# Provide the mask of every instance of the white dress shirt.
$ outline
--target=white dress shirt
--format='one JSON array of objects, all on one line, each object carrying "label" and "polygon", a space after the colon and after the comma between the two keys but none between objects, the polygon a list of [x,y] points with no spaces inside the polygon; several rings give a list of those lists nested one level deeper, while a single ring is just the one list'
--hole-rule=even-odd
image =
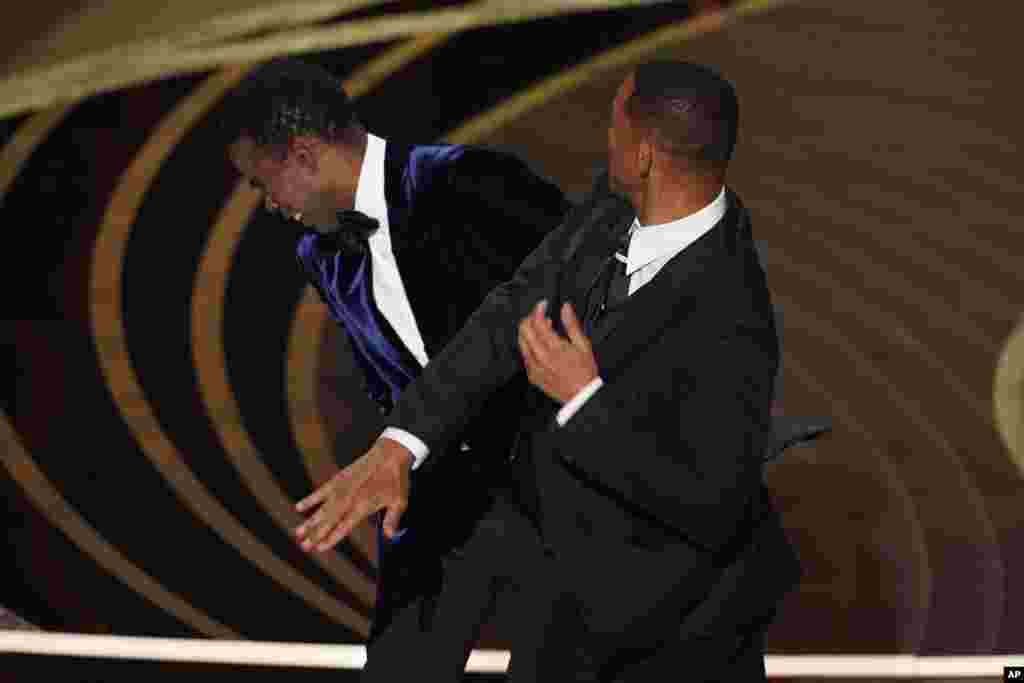
[{"label": "white dress shirt", "polygon": [[401,340],[423,367],[428,361],[424,343],[416,322],[392,249],[385,192],[385,140],[368,133],[367,145],[357,185],[354,208],[379,222],[379,228],[368,237],[371,259],[373,296],[379,310],[391,325]]},{"label": "white dress shirt", "polygon": [[[630,230],[626,269],[628,281],[628,292],[630,296],[653,279],[666,263],[709,231],[722,219],[728,209],[724,186],[714,201],[697,212],[665,224],[641,226],[636,218]],[[599,375],[582,389],[557,412],[556,419],[559,426],[563,426],[603,385],[603,380]]]},{"label": "white dress shirt", "polygon": [[[368,237],[371,262],[373,296],[378,309],[391,325],[400,339],[423,367],[427,364],[428,358],[422,336],[418,328],[392,248],[385,191],[385,161],[386,141],[369,133],[357,185],[354,208],[379,222],[379,228]],[[381,435],[396,440],[415,454],[423,453],[417,458],[416,467],[426,457],[427,447],[421,440],[405,431],[388,427]]]},{"label": "white dress shirt", "polygon": [[[728,208],[724,186],[715,199],[709,204],[695,213],[665,224],[641,226],[636,218],[630,230],[627,259],[626,274],[629,279],[627,296],[631,295],[653,279],[668,261],[709,231],[723,218]],[[604,384],[600,375],[582,389],[557,412],[556,419],[559,426],[563,426]],[[419,438],[403,430],[388,427],[381,436],[394,439],[404,446],[414,455],[413,469],[417,468],[427,457],[430,449]]]}]

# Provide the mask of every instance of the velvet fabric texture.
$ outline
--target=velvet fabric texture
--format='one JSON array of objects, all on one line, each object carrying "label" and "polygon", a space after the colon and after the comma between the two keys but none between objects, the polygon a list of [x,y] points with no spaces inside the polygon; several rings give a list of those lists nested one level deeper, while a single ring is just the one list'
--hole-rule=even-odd
[{"label": "velvet fabric texture", "polygon": [[[569,207],[560,190],[513,156],[486,149],[456,145],[415,146],[388,142],[385,155],[385,194],[393,253],[428,356],[432,358],[451,341],[492,290],[512,277],[517,267],[559,222]],[[402,520],[405,532],[395,543],[382,543],[372,640],[388,626],[398,608],[439,591],[442,579],[442,556],[465,542],[492,501],[491,485],[501,478],[522,407],[525,373],[469,414],[447,444],[435,444],[431,457],[413,473],[409,506]],[[308,280],[315,286],[334,320],[344,328],[357,363],[363,372],[365,392],[387,415],[406,386],[423,370],[383,315],[373,297],[371,257],[358,242],[340,235],[305,231],[298,238],[295,254]],[[369,217],[342,213],[341,220],[363,221]],[[339,454],[339,464],[346,464],[354,454]],[[366,224],[352,226],[355,233],[365,233]],[[473,453],[462,453],[462,444],[468,444]],[[456,457],[440,457],[439,450]]]}]

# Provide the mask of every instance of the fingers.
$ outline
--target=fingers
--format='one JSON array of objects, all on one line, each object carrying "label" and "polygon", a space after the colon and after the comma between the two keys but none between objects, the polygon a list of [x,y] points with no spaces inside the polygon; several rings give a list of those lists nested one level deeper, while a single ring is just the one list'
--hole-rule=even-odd
[{"label": "fingers", "polygon": [[361,515],[351,510],[347,515],[343,516],[336,524],[325,524],[317,528],[314,536],[302,544],[304,550],[309,551],[315,547],[316,551],[323,552],[330,550],[350,534],[353,529],[364,519],[369,516],[368,512]]},{"label": "fingers", "polygon": [[407,505],[404,501],[400,501],[387,507],[385,516],[383,522],[383,531],[388,538],[393,538],[397,533],[400,526],[401,518],[406,509]]},{"label": "fingers", "polygon": [[338,509],[333,509],[330,503],[322,508],[305,523],[300,528],[297,532],[298,539],[303,550],[308,552],[316,547],[319,551],[319,547],[329,535],[336,531],[345,518]]},{"label": "fingers", "polygon": [[310,551],[313,547],[322,542],[325,537],[335,529],[343,518],[344,511],[340,508],[338,501],[330,501],[322,507],[295,531],[296,537],[304,551]]},{"label": "fingers", "polygon": [[551,321],[545,315],[547,300],[540,300],[531,313],[521,321],[519,327],[521,341],[526,341],[537,358],[542,359],[549,353],[555,350],[562,340],[554,331]]},{"label": "fingers", "polygon": [[296,510],[300,512],[307,512],[319,504],[322,506],[294,531],[296,537],[304,550],[308,551],[319,542],[335,527],[337,519],[344,510],[341,506],[346,502],[340,498],[345,494],[340,485],[344,480],[346,470],[342,470],[329,480],[320,486],[316,491],[296,505]]},{"label": "fingers", "polygon": [[346,529],[339,525],[330,535],[316,546],[316,550],[319,552],[325,552],[333,548],[351,532],[351,528]]},{"label": "fingers", "polygon": [[526,368],[528,372],[539,365],[540,361],[537,354],[536,345],[531,339],[532,331],[527,331],[527,325],[528,319],[524,319],[520,324],[519,334],[518,338],[519,346]]},{"label": "fingers", "polygon": [[561,318],[569,338],[573,345],[585,350],[590,349],[590,341],[584,332],[572,306],[569,302],[565,302],[562,307],[561,314]]},{"label": "fingers", "polygon": [[538,335],[539,340],[547,345],[560,340],[558,336],[555,332],[550,318],[546,315],[547,305],[547,300],[541,300],[535,308],[533,313],[530,317],[531,324]]},{"label": "fingers", "polygon": [[369,452],[297,505],[300,511],[309,510],[318,504],[322,506],[294,531],[304,550],[323,552],[330,549],[346,537],[372,513],[386,507],[393,534],[407,505],[408,491],[408,465],[394,466],[395,461],[378,443]]},{"label": "fingers", "polygon": [[333,478],[322,485],[311,494],[296,504],[295,509],[299,512],[305,512],[324,501],[328,495],[332,487]]},{"label": "fingers", "polygon": [[323,508],[316,513],[295,529],[295,533],[298,540],[302,541],[309,535],[311,531],[319,527],[324,522],[323,513]]}]

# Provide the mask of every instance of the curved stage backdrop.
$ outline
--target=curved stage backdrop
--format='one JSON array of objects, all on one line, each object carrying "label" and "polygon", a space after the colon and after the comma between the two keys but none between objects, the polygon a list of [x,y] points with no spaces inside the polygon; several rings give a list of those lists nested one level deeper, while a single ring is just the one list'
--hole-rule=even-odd
[{"label": "curved stage backdrop", "polygon": [[[779,393],[784,413],[831,416],[835,427],[829,438],[790,453],[766,474],[807,573],[771,632],[770,653],[996,653],[1024,651],[1024,288],[1017,108],[1014,18],[952,1],[645,3],[565,14],[542,8],[506,24],[497,13],[458,23],[471,3],[347,3],[355,15],[311,7],[302,18],[239,9],[234,26],[185,15],[150,19],[120,55],[84,45],[83,32],[102,18],[82,6],[7,61],[0,178],[7,256],[4,331],[8,386],[0,429],[9,546],[1,602],[44,628],[137,635],[238,637],[270,640],[360,642],[366,632],[375,576],[373,538],[365,528],[339,551],[315,560],[300,552],[287,534],[298,518],[290,506],[376,436],[381,419],[363,396],[348,349],[295,267],[290,227],[257,210],[258,196],[237,181],[211,124],[224,93],[259,59],[306,44],[306,56],[341,74],[371,130],[393,139],[458,141],[509,148],[578,195],[604,156],[609,101],[631,64],[661,56],[717,64],[737,85],[744,113],[731,181],[751,208],[783,325],[784,371]],[[402,12],[416,12],[415,36],[394,27]],[[504,646],[500,617],[480,644]],[[168,44],[143,39],[163,26]],[[43,49],[62,35],[65,54]],[[345,22],[379,34],[344,33]],[[182,33],[190,20],[203,30]]]}]

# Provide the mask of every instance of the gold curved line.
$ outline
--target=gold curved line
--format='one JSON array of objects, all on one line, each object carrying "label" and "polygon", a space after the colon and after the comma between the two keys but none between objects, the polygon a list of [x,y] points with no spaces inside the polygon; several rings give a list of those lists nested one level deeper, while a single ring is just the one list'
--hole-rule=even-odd
[{"label": "gold curved line", "polygon": [[398,0],[320,0],[313,2],[275,3],[271,5],[248,9],[236,14],[221,14],[203,21],[199,25],[184,28],[177,34],[163,35],[162,39],[183,46],[191,46],[220,41],[261,31],[299,28],[325,21],[372,6],[393,3]]},{"label": "gold curved line", "polygon": [[[925,540],[922,522],[905,483],[895,472],[883,453],[874,448],[869,451],[874,457],[883,479],[883,483],[888,485],[901,506],[902,515],[909,521],[911,552],[919,571],[916,588],[914,609],[921,615],[921,625],[914,624],[913,642],[905,644],[905,650],[915,652],[920,647],[926,630],[930,605],[931,588],[933,571]],[[873,443],[870,432],[863,422],[857,419],[849,402],[829,390],[794,356],[787,354],[785,364],[798,381],[813,392],[825,397],[835,420],[861,435],[867,443]],[[795,311],[798,318],[803,315],[803,310],[796,300],[773,295],[787,312]],[[804,330],[803,326],[797,326],[793,331],[798,333]]]},{"label": "gold curved line", "polygon": [[[281,488],[247,433],[241,413],[230,386],[223,343],[223,314],[228,274],[239,238],[249,217],[261,200],[257,192],[239,192],[237,187],[217,218],[200,261],[192,295],[192,351],[202,401],[227,456],[247,487],[280,528],[290,535],[291,530],[299,526],[304,519],[293,507],[293,502]],[[376,587],[363,573],[338,553],[314,553],[311,557],[333,577],[360,599],[366,609],[373,605]],[[238,186],[247,185],[247,180],[240,180]]]},{"label": "gold curved line", "polygon": [[[919,262],[933,276],[946,277],[963,269],[963,262],[942,257],[934,246],[927,244],[918,234],[899,230],[890,230],[884,234],[884,243],[903,258]],[[996,269],[1006,276],[1018,277],[1019,265],[1012,250],[993,246],[992,240],[976,238],[957,243],[951,235],[942,231],[927,231],[923,236],[944,250],[966,251],[986,264],[988,268]],[[888,204],[883,204],[883,193],[872,187],[872,207],[878,212],[873,215],[864,210],[859,211],[866,220],[850,222],[840,234],[853,232],[859,233],[868,239],[878,241],[879,235],[871,230],[871,226],[879,223],[877,216],[883,212],[907,220],[914,212],[907,212],[908,201],[905,194],[886,193],[890,198]],[[960,298],[968,299],[976,306],[997,318],[1003,318],[1008,310],[1015,310],[1014,304],[997,288],[992,288],[974,278],[958,278],[957,283],[964,293]],[[878,183],[894,183],[907,178],[907,174],[894,174],[891,169],[874,167]],[[844,163],[866,161],[862,150],[846,150],[844,154]],[[984,176],[988,185],[999,186],[1002,175],[990,172]],[[762,137],[761,146],[783,147],[769,137]],[[848,202],[844,207],[844,213],[851,213],[854,206]],[[927,218],[921,219],[918,212],[914,218],[924,224],[929,222]],[[970,295],[964,296],[969,288]]]},{"label": "gold curved line", "polygon": [[[293,438],[300,451],[307,474],[314,487],[319,487],[339,470],[328,428],[324,420],[318,397],[319,371],[323,336],[331,322],[326,308],[313,288],[307,286],[293,316],[285,363],[287,403]],[[368,521],[364,521],[355,528],[348,540],[372,566],[377,566],[377,544],[375,527]]]},{"label": "gold curved line", "polygon": [[[920,296],[927,298],[932,307],[942,312],[947,320],[946,326],[970,344],[986,352],[991,352],[996,340],[984,340],[974,332],[977,326],[973,324],[959,324],[948,313],[951,307],[945,304],[942,298],[913,285],[905,276],[891,270],[887,273],[898,281],[897,288],[893,287],[890,291],[913,291]],[[898,250],[902,258],[924,266],[933,275],[937,273],[945,274],[957,272],[961,266],[944,258],[931,249],[923,248],[915,241],[904,239],[902,231],[892,231],[884,236],[886,245],[895,249],[902,245],[906,249]],[[974,289],[970,301],[981,302],[984,311],[996,318],[1002,318],[1011,307],[1010,301],[974,278],[961,278],[960,287]],[[862,247],[841,244],[845,232],[857,232],[871,238],[878,238],[862,227],[876,222],[869,218],[863,221],[849,220],[843,226],[844,230],[827,236],[817,231],[810,231],[806,234],[828,251],[867,251]],[[974,251],[990,264],[1003,255],[1001,250],[979,248],[975,243]],[[784,150],[784,146],[765,136],[757,142],[762,150]],[[819,213],[815,217],[835,223],[835,214]],[[861,268],[863,264],[841,257],[844,262],[852,268]],[[830,241],[840,243],[845,249],[835,250]],[[865,280],[866,285],[873,284],[873,280]],[[806,206],[806,211],[811,212],[811,206]],[[990,305],[994,299],[999,305]]]},{"label": "gold curved line", "polygon": [[212,496],[183,462],[181,456],[153,413],[132,366],[121,318],[122,302],[122,264],[133,222],[146,190],[172,149],[198,119],[225,90],[227,85],[238,82],[247,70],[238,66],[213,75],[197,88],[170,115],[166,116],[123,174],[107,208],[94,248],[90,277],[90,321],[101,369],[112,396],[143,453],[165,479],[187,508],[251,563],[325,615],[363,635],[368,632],[368,620],[349,606],[337,600],[288,564],[280,560]]},{"label": "gold curved line", "polygon": [[[887,336],[896,338],[902,346],[910,350],[932,370],[935,378],[947,385],[958,399],[970,407],[982,423],[990,424],[991,414],[987,406],[967,386],[959,376],[951,372],[941,359],[908,329],[901,318],[882,307],[872,304],[867,299],[852,293],[847,287],[829,287],[834,280],[828,277],[826,273],[811,263],[802,263],[799,268],[802,275],[820,289],[831,291],[834,300],[843,300],[863,311],[870,311],[864,318],[873,321]],[[918,293],[918,289],[912,289],[907,280],[885,269],[880,276],[876,267],[870,280],[875,283],[891,276],[901,279],[897,286],[884,288],[890,291],[898,291]],[[809,231],[800,232],[800,240],[817,240],[823,245],[829,241]],[[840,261],[845,261],[840,249],[831,248],[829,253]],[[771,207],[758,207],[759,212],[772,213]],[[974,340],[975,346],[982,343],[978,340]],[[933,298],[931,302],[934,306],[937,300]],[[846,261],[851,267],[853,262]]]},{"label": "gold curved line", "polygon": [[[212,6],[199,3],[170,3],[161,8],[158,19],[154,19],[153,7],[143,3],[90,3],[81,9],[63,16],[57,24],[18,52],[7,64],[6,73],[13,74],[24,83],[31,83],[40,76],[51,79],[114,61],[119,54],[124,58],[156,50],[183,49],[263,31],[295,28],[342,16],[372,5],[384,4],[395,0],[297,0],[292,2],[239,8],[232,12],[222,12],[209,16]],[[119,37],[112,33],[119,27],[131,27],[131,34]]]},{"label": "gold curved line", "polygon": [[215,620],[166,588],[125,556],[86,521],[39,469],[25,448],[5,412],[0,411],[0,459],[12,478],[16,481],[33,505],[48,521],[102,568],[136,593],[200,633],[210,637],[232,639],[242,638],[234,630]]},{"label": "gold curved line", "polygon": [[72,105],[54,107],[31,116],[19,126],[0,151],[0,204],[24,165],[34,151],[46,138],[49,134],[70,112]]},{"label": "gold curved line", "polygon": [[[1005,570],[1002,560],[1001,547],[998,542],[993,522],[989,514],[983,498],[957,453],[941,430],[921,411],[919,403],[887,380],[866,355],[841,335],[832,331],[833,326],[807,309],[803,309],[802,314],[807,323],[803,326],[805,331],[838,350],[858,369],[858,374],[871,379],[880,387],[889,392],[890,400],[902,406],[901,413],[906,416],[907,421],[912,424],[944,454],[952,465],[958,482],[964,493],[964,499],[980,524],[983,539],[992,550],[995,564],[993,568],[999,579],[993,583],[999,587],[1001,603],[1004,591],[1003,582]],[[985,610],[993,615],[989,630],[981,635],[982,649],[991,649],[998,635],[1001,616],[998,610]],[[804,266],[793,261],[780,251],[772,255],[773,262],[780,268],[793,273],[801,273]],[[785,304],[788,309],[794,304],[791,300]]]},{"label": "gold curved line", "polygon": [[729,24],[746,16],[770,10],[796,0],[747,0],[663,27],[611,49],[572,68],[543,80],[487,111],[469,120],[444,138],[453,144],[473,144],[478,143],[512,121],[559,96],[576,89],[612,71],[634,64],[656,52],[677,43],[725,28]]},{"label": "gold curved line", "polygon": [[[287,403],[293,438],[302,456],[302,462],[312,485],[317,488],[339,470],[339,463],[334,459],[333,446],[318,398],[319,372],[323,336],[331,323],[326,308],[313,288],[307,286],[293,316],[285,363]],[[354,529],[348,540],[372,566],[377,566],[377,544],[375,527],[368,521],[364,521]]]},{"label": "gold curved line", "polygon": [[409,40],[389,49],[353,70],[344,81],[344,87],[348,96],[354,99],[362,97],[374,89],[396,72],[449,39],[455,33],[451,31],[442,31],[423,35]]},{"label": "gold curved line", "polygon": [[466,6],[354,20],[337,25],[288,31],[269,37],[212,46],[183,47],[158,40],[148,41],[142,46],[123,46],[68,62],[23,72],[0,83],[0,117],[45,106],[57,101],[81,98],[161,78],[199,72],[240,63],[264,60],[281,55],[307,53],[399,39],[419,34],[458,31],[486,26],[525,21],[548,16],[644,4],[643,0],[520,0],[514,3],[507,0],[481,0]]},{"label": "gold curved line", "polygon": [[1024,320],[1007,338],[998,360],[993,386],[993,401],[996,426],[1010,455],[1024,476]]},{"label": "gold curved line", "polygon": [[286,356],[286,381],[289,415],[294,439],[302,455],[303,463],[312,484],[317,487],[336,473],[339,467],[333,456],[333,450],[328,428],[322,417],[317,395],[319,361],[321,352],[322,331],[330,322],[326,309],[315,290],[307,286],[293,316]]},{"label": "gold curved line", "polygon": [[[133,563],[112,545],[76,511],[37,467],[4,413],[0,410],[0,440],[4,445],[2,456],[5,467],[26,494],[34,507],[79,548],[105,570],[142,597],[203,634],[211,637],[234,639],[241,637],[237,632],[215,620],[166,588]],[[33,152],[73,109],[72,105],[55,107],[32,116],[19,127],[0,152],[0,201],[4,197],[23,166]]]},{"label": "gold curved line", "polygon": [[[981,423],[1000,433],[999,414],[995,414],[966,385],[960,377],[950,371],[940,358],[910,332],[897,316],[886,313],[883,308],[872,306],[863,298],[851,298],[846,288],[835,288],[835,298],[845,297],[855,301],[860,308],[872,311],[870,320],[888,320],[887,324],[879,327],[888,335],[894,333],[904,347],[912,350],[934,373],[934,377],[949,387],[977,416]],[[921,288],[915,288],[903,275],[886,269],[883,274],[890,282],[896,280],[896,285],[883,287],[887,291],[914,292],[915,301],[921,304],[922,309],[938,311],[932,318],[941,318],[947,321],[943,327],[950,336],[957,337],[986,356],[990,351],[990,344],[975,333],[973,324],[965,324],[949,311],[943,300]],[[848,258],[842,248],[836,249],[827,239],[813,231],[800,232],[800,240],[818,242],[823,248],[828,247],[832,256],[851,267],[856,267],[855,263]],[[819,284],[829,280],[824,274],[812,265],[801,265],[801,272],[807,273],[813,271],[814,275],[807,276]],[[881,287],[879,277],[865,279],[864,286]],[[1019,462],[1012,450],[1008,453],[1012,463],[1019,466]],[[758,210],[768,213],[772,212],[771,207],[763,206]],[[804,206],[804,210],[810,210],[810,206]],[[787,225],[784,220],[780,225]]]}]

